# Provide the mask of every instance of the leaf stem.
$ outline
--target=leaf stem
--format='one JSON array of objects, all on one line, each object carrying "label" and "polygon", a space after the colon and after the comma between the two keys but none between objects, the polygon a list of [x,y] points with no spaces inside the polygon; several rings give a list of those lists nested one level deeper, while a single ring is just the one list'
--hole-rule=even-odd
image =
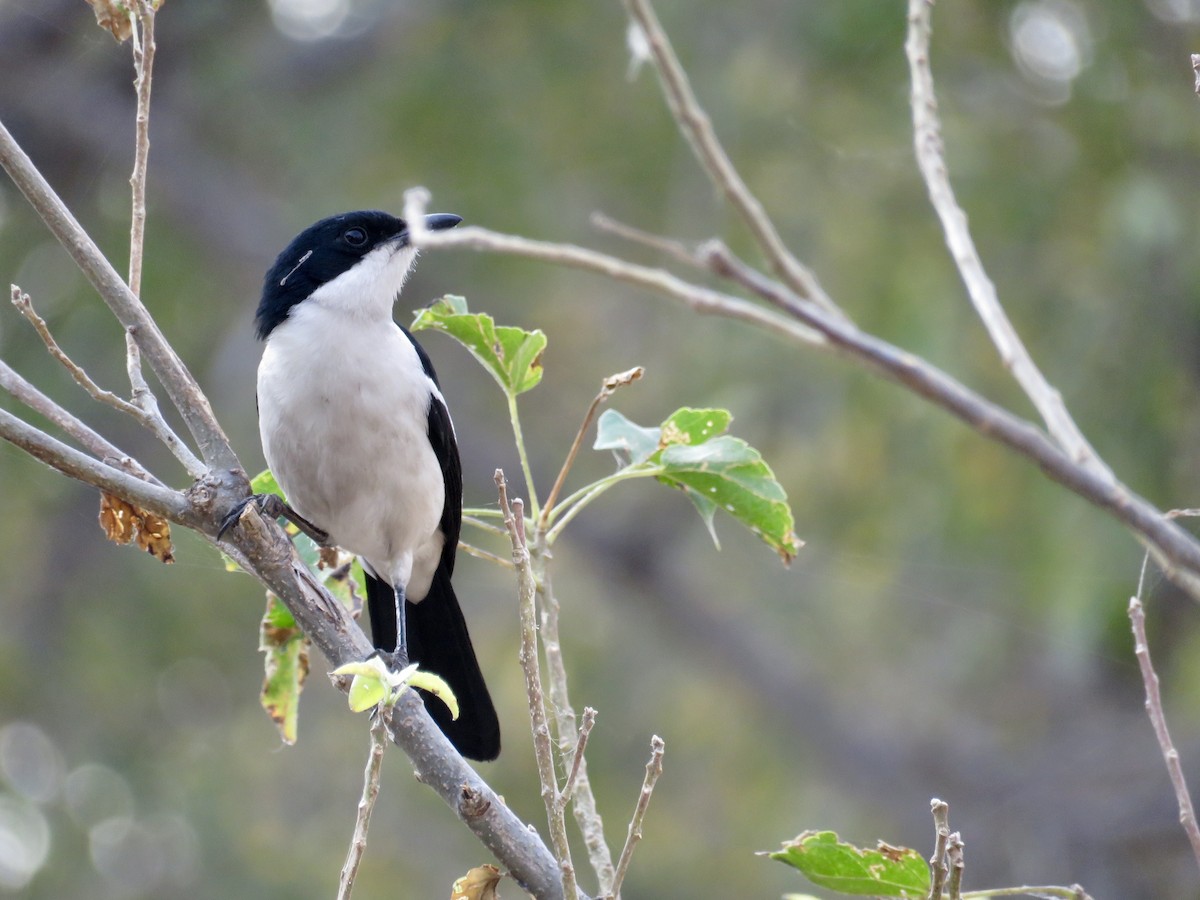
[{"label": "leaf stem", "polygon": [[[545,532],[547,544],[551,545],[567,524],[587,506],[610,488],[623,481],[640,477],[656,476],[665,471],[663,466],[630,466],[594,482],[578,490],[569,496],[555,507],[556,513],[549,516],[548,521],[554,524]],[[563,510],[561,515],[556,514],[558,510]]]},{"label": "leaf stem", "polygon": [[540,514],[540,508],[519,417],[516,395],[506,391],[510,420],[518,453],[524,479],[526,483],[526,492],[528,496],[529,512],[530,518],[536,520]]}]

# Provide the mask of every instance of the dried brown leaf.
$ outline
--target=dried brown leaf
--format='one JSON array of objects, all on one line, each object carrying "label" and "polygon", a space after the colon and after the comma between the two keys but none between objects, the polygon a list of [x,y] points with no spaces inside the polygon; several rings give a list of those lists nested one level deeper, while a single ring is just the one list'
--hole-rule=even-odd
[{"label": "dried brown leaf", "polygon": [[466,874],[455,881],[452,887],[451,900],[500,900],[498,892],[498,884],[503,876],[497,866],[486,864],[469,870]]},{"label": "dried brown leaf", "polygon": [[102,529],[109,540],[119,544],[127,544],[132,541],[134,536],[136,511],[133,506],[122,499],[106,492],[101,492],[99,520]]},{"label": "dried brown leaf", "polygon": [[106,492],[101,492],[99,523],[107,538],[115,543],[127,544],[136,540],[137,546],[166,564],[173,562],[173,547],[171,539],[169,522],[158,515],[137,507],[118,497]]},{"label": "dried brown leaf", "polygon": [[121,0],[85,0],[93,9],[99,26],[109,31],[118,42],[122,43],[132,37],[132,30],[131,9],[128,3],[121,2]]}]

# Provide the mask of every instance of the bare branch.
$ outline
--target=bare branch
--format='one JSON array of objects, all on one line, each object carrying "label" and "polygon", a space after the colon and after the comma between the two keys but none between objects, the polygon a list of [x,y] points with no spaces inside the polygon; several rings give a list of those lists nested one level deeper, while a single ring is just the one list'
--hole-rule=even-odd
[{"label": "bare branch", "polygon": [[145,469],[136,459],[130,457],[85,423],[44,394],[0,359],[0,388],[32,410],[48,420],[97,458],[127,471],[145,481],[161,486],[162,482]]},{"label": "bare branch", "polygon": [[370,728],[370,747],[364,774],[363,791],[357,806],[355,823],[346,860],[340,873],[337,900],[350,900],[357,873],[365,850],[371,815],[379,794],[382,763],[387,743],[387,733],[382,718],[375,717]]},{"label": "bare branch", "polygon": [[[130,12],[137,106],[135,121],[135,158],[131,179],[131,224],[129,274],[128,283],[132,293],[140,298],[143,265],[146,212],[146,185],[149,148],[149,120],[153,65],[156,46],[154,33],[155,9],[152,0],[137,0]],[[195,460],[167,425],[160,412],[157,399],[145,380],[141,362],[141,352],[133,333],[127,330],[125,335],[127,376],[131,386],[133,405],[145,412],[147,419],[156,424],[153,430],[183,463],[193,477],[200,475],[193,464]],[[181,455],[180,450],[184,451],[189,459]]]},{"label": "bare branch", "polygon": [[629,824],[626,842],[619,859],[611,892],[613,898],[619,897],[620,889],[629,867],[634,849],[642,837],[642,825],[655,785],[663,770],[662,762],[666,744],[656,734],[651,741],[651,757],[647,764],[644,780],[634,812]]},{"label": "bare branch", "polygon": [[34,457],[74,479],[110,492],[174,522],[194,523],[188,501],[182,493],[143,480],[111,465],[99,461],[59,441],[4,410],[0,410],[0,437],[21,448]]},{"label": "bare branch", "polygon": [[525,680],[535,754],[541,787],[541,794],[547,814],[550,841],[559,863],[564,897],[573,897],[576,892],[575,873],[571,857],[555,769],[552,744],[542,685],[537,644],[537,630],[535,606],[536,585],[524,532],[523,504],[516,500],[510,503],[507,491],[507,483],[502,470],[496,469],[495,476],[500,505],[511,540],[513,561],[517,574],[521,642],[519,656]]},{"label": "bare branch", "polygon": [[511,559],[507,559],[463,541],[460,539],[458,549],[466,554],[482,560],[499,566],[511,570],[515,568]]},{"label": "bare branch", "polygon": [[168,447],[193,478],[199,477],[208,469],[178,437],[159,413],[156,405],[149,409],[129,402],[117,395],[98,386],[90,377],[83,368],[76,364],[60,347],[45,322],[33,308],[30,297],[17,286],[11,285],[11,302],[34,329],[52,357],[66,369],[76,383],[81,387],[96,401],[109,406],[132,417]]},{"label": "bare branch", "polygon": [[795,258],[783,241],[763,206],[748,188],[721,145],[709,118],[692,91],[688,78],[655,14],[649,0],[623,0],[628,14],[644,34],[673,118],[712,182],[743,218],[763,252],[772,271],[802,297],[822,308],[831,317],[846,320],[845,314],[826,294],[813,273]]},{"label": "bare branch", "polygon": [[[710,262],[718,260],[723,269],[715,269],[786,312],[796,322],[743,299],[690,283],[660,269],[652,269],[576,246],[532,240],[473,227],[435,232],[414,229],[413,238],[421,247],[459,247],[518,256],[598,273],[679,301],[694,312],[722,316],[749,323],[803,345],[832,350],[858,362],[950,412],[986,438],[1003,445],[1036,463],[1047,476],[1108,512],[1150,546],[1164,573],[1194,598],[1200,601],[1200,542],[1165,517],[1161,511],[1126,487],[1076,462],[1037,427],[985,398],[928,362],[840,319],[823,315],[816,306],[728,255],[721,255],[719,243],[710,244]],[[411,208],[423,211],[428,194],[423,188],[406,191],[406,215]]]},{"label": "bare branch", "polygon": [[[562,898],[561,870],[541,839],[527,826],[457,753],[426,711],[415,691],[407,691],[384,716],[390,739],[407,754],[418,780],[432,788],[505,867],[520,886],[536,897]],[[253,511],[244,516],[222,547],[289,607],[298,624],[334,668],[351,661],[365,659],[374,651],[369,640],[342,604],[326,592],[298,555],[282,529]],[[215,488],[205,481],[192,494],[205,494]]]},{"label": "bare branch", "polygon": [[594,419],[598,408],[610,398],[617,389],[640,379],[646,370],[639,366],[624,372],[606,378],[600,391],[592,401],[588,408],[541,513],[538,525],[539,529],[545,529],[549,515],[556,502],[571,468]]},{"label": "bare branch", "polygon": [[948,803],[934,797],[931,801],[931,811],[935,824],[935,848],[929,860],[932,878],[932,882],[928,900],[941,900],[942,895],[948,872],[946,853],[949,834],[948,814],[949,810]]},{"label": "bare branch", "polygon": [[[460,227],[451,231],[429,231],[418,226],[412,228],[411,239],[421,249],[444,247],[461,247],[522,257],[588,271],[651,290],[682,302],[693,312],[724,317],[756,325],[776,334],[807,344],[821,344],[825,340],[812,329],[774,313],[744,299],[690,283],[662,269],[643,266],[579,246],[542,241],[495,232],[475,226]],[[424,211],[429,193],[421,188],[406,191],[405,215],[408,222],[421,221],[410,210]]]},{"label": "bare branch", "polygon": [[600,212],[593,212],[591,216],[591,224],[599,230],[604,231],[626,240],[655,250],[677,261],[693,266],[702,266],[695,252],[682,241],[657,235],[618,221]]},{"label": "bare branch", "polygon": [[[582,738],[575,711],[570,701],[567,674],[562,652],[559,627],[560,604],[554,590],[550,569],[545,563],[549,559],[548,534],[539,528],[534,548],[534,561],[540,563],[540,600],[541,616],[539,633],[546,661],[550,706],[554,717],[557,740],[561,750],[574,746],[579,749]],[[601,895],[609,893],[615,876],[615,868],[588,775],[587,759],[578,750],[569,777],[573,783],[570,790],[572,814],[583,838],[591,867],[596,874]]]},{"label": "bare branch", "polygon": [[947,883],[947,892],[950,900],[961,900],[961,884],[965,868],[964,845],[961,836],[957,831],[948,836],[946,856],[949,863],[950,871]]},{"label": "bare branch", "polygon": [[561,802],[564,804],[569,802],[575,789],[580,769],[583,762],[587,743],[596,718],[596,710],[591,707],[585,707],[583,713],[576,743],[572,757],[572,762],[567,779],[561,794]]},{"label": "bare branch", "polygon": [[134,336],[148,363],[187,425],[206,464],[221,470],[239,470],[240,465],[206,398],[143,304],[131,291],[16,142],[5,126],[0,122],[0,163],[55,236],[66,249],[123,327]]},{"label": "bare branch", "polygon": [[155,11],[151,2],[136,0],[132,33],[136,77],[135,81],[137,104],[135,123],[135,162],[130,180],[132,197],[129,274],[128,284],[133,294],[140,296],[144,247],[144,236],[146,216],[146,185],[149,148],[149,120],[153,65],[156,46],[154,33]]},{"label": "bare branch", "polygon": [[905,46],[912,79],[911,100],[916,158],[933,206],[942,224],[946,241],[973,304],[999,353],[1002,360],[1037,409],[1051,435],[1075,462],[1088,468],[1093,474],[1111,481],[1114,475],[1086,440],[1071,417],[1059,392],[1048,383],[1032,359],[1000,303],[995,286],[987,274],[970,233],[966,215],[956,201],[946,165],[929,54],[933,0],[909,0],[908,34]]},{"label": "bare branch", "polygon": [[1189,840],[1198,866],[1200,866],[1200,831],[1179,756],[1170,736],[1163,707],[1158,677],[1151,660],[1145,628],[1145,614],[1141,600],[1135,596],[1130,601],[1128,611],[1135,640],[1134,651],[1138,661],[1146,693],[1145,705],[1170,776],[1178,805],[1180,822]]}]

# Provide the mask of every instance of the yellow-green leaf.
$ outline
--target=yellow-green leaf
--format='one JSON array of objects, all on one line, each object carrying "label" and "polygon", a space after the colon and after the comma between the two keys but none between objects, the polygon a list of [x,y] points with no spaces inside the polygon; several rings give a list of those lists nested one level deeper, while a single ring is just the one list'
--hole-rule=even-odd
[{"label": "yellow-green leaf", "polygon": [[514,326],[497,326],[491,316],[481,313],[469,313],[465,298],[448,294],[425,309],[418,311],[411,327],[413,331],[436,330],[451,336],[465,347],[488,370],[508,396],[515,396],[533,388],[540,382],[543,372],[541,358],[547,343],[546,335],[540,330],[528,331]]}]

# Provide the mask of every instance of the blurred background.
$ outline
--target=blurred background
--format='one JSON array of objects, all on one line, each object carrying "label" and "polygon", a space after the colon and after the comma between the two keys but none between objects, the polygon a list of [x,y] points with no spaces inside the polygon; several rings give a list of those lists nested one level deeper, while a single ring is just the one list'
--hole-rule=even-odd
[{"label": "blurred background", "polygon": [[[966,841],[967,887],[1080,882],[1096,897],[1198,897],[1198,878],[1143,706],[1125,611],[1142,563],[1139,545],[1112,521],[937,410],[850,365],[595,277],[467,251],[427,255],[396,311],[399,319],[448,290],[504,322],[547,331],[546,378],[521,407],[543,497],[603,376],[641,364],[648,376],[611,403],[639,423],[656,424],[681,405],[729,407],[737,434],[761,450],[790,495],[805,548],[790,569],[731,520],[718,521],[719,553],[684,497],[652,483],[616,489],[577,520],[557,549],[554,573],[574,702],[600,710],[587,759],[614,853],[619,852],[654,732],[666,739],[667,758],[627,884],[626,897],[774,897],[806,887],[790,869],[755,855],[810,827],[931,850],[930,797],[943,797]],[[631,75],[620,3],[345,0],[167,2],[158,19],[144,298],[211,399],[249,472],[262,467],[255,420],[252,318],[262,273],[294,233],[323,215],[368,206],[399,210],[404,188],[427,185],[432,207],[489,227],[658,259],[590,229],[593,210],[691,242],[719,234],[754,259],[745,231],[718,200],[673,128],[651,71]],[[368,740],[316,658],[295,747],[283,747],[257,702],[262,589],[248,576],[227,574],[213,548],[178,529],[173,567],[105,541],[96,524],[97,497],[4,444],[0,457],[0,891],[26,898],[322,898],[333,893],[353,821]],[[1200,281],[1195,190],[1200,181],[1200,109],[1187,56],[1200,40],[1198,0],[947,0],[936,10],[933,61],[954,182],[1009,314],[1093,443],[1128,485],[1164,508],[1196,505],[1200,472]],[[659,13],[733,157],[790,244],[855,320],[1023,414],[1030,414],[967,304],[912,161],[902,0],[662,1]],[[129,46],[118,46],[78,0],[0,0],[0,117],[121,270],[126,267],[134,103]],[[355,897],[437,897],[486,854],[393,752]],[[64,347],[104,386],[124,386],[121,331],[14,188],[0,180],[0,272],[28,292]],[[517,658],[515,594],[509,573],[462,556],[456,580],[505,727],[505,753],[482,773],[524,819],[543,825]],[[501,396],[460,347],[436,335],[427,339],[459,428],[468,506],[494,504],[493,469],[520,477]],[[1200,783],[1200,611],[1152,573],[1146,602],[1171,725],[1194,783]],[[180,467],[130,422],[87,401],[8,305],[0,311],[0,357],[182,488]],[[611,470],[611,458],[586,452],[573,485]]]}]

